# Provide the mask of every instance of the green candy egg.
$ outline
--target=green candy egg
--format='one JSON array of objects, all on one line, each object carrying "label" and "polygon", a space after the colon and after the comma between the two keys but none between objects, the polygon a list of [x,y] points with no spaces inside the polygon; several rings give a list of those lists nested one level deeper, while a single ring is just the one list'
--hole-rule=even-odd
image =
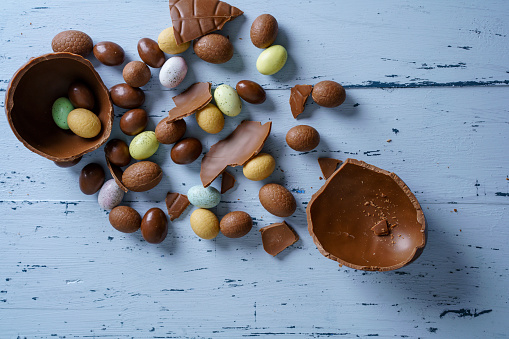
[{"label": "green candy egg", "polygon": [[131,142],[129,148],[130,155],[137,160],[141,160],[146,159],[153,155],[157,150],[159,146],[159,143],[156,137],[155,132],[151,131],[146,131],[137,135]]},{"label": "green candy egg", "polygon": [[214,99],[217,106],[223,114],[233,117],[239,115],[241,111],[242,107],[242,103],[239,96],[235,90],[229,85],[224,84],[217,87],[214,92]]},{"label": "green candy egg", "polygon": [[262,74],[267,75],[272,75],[276,73],[283,68],[287,60],[287,51],[283,46],[279,45],[273,45],[262,52],[259,56],[256,63],[257,70]]},{"label": "green candy egg", "polygon": [[58,127],[62,129],[69,130],[69,126],[67,122],[67,118],[69,114],[74,108],[74,107],[68,98],[62,97],[57,99],[54,103],[52,107],[52,116],[54,121]]}]

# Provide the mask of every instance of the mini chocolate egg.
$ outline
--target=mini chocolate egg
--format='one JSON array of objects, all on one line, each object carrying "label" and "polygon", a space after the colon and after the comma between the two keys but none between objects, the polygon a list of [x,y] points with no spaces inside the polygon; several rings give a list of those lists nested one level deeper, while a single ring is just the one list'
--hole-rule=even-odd
[{"label": "mini chocolate egg", "polygon": [[242,107],[242,103],[239,96],[235,90],[229,85],[224,84],[217,87],[214,92],[214,99],[218,108],[222,111],[221,112],[228,116],[234,117],[240,114]]},{"label": "mini chocolate egg", "polygon": [[168,225],[167,218],[165,214],[161,209],[157,208],[150,208],[145,214],[141,222],[141,232],[143,237],[148,243],[155,244],[159,244],[166,238],[168,230]]},{"label": "mini chocolate egg", "polygon": [[302,152],[310,151],[316,148],[319,144],[320,140],[320,136],[317,130],[310,126],[306,125],[299,125],[294,127],[289,130],[286,136],[286,141],[289,146],[294,150]]},{"label": "mini chocolate egg", "polygon": [[146,131],[137,135],[131,142],[129,147],[129,151],[132,157],[137,160],[141,160],[146,159],[153,155],[157,150],[159,146],[159,143],[154,132],[152,131]]},{"label": "mini chocolate egg", "polygon": [[319,105],[325,107],[331,108],[336,107],[340,105],[345,101],[346,97],[346,93],[344,87],[338,83],[334,81],[321,81],[314,86],[312,92],[312,97],[315,102]]},{"label": "mini chocolate egg", "polygon": [[222,35],[213,33],[211,34],[205,35],[195,40],[193,47],[196,55],[201,59],[207,62],[215,64],[220,64],[224,63],[228,61],[232,58],[234,53],[234,49],[232,44],[228,38]]},{"label": "mini chocolate egg", "polygon": [[238,82],[236,86],[236,90],[238,94],[241,98],[249,103],[254,104],[262,104],[266,99],[266,93],[264,89],[257,83],[249,80],[243,80]]},{"label": "mini chocolate egg", "polygon": [[125,193],[117,184],[114,179],[110,179],[102,186],[99,192],[98,197],[98,202],[101,208],[108,210],[112,209],[120,204],[123,198]]},{"label": "mini chocolate egg", "polygon": [[104,182],[105,178],[105,173],[101,165],[94,163],[90,163],[83,167],[80,174],[79,179],[79,183],[80,189],[84,194],[91,195],[96,193],[102,186]]},{"label": "mini chocolate egg", "polygon": [[83,138],[94,138],[100,133],[101,129],[101,122],[97,115],[89,110],[81,108],[78,108],[71,111],[67,117],[67,122],[69,127],[72,132],[79,136]]},{"label": "mini chocolate egg", "polygon": [[91,37],[85,33],[80,31],[74,30],[68,30],[59,33],[53,38],[52,43],[52,48],[54,52],[65,52],[77,54],[85,57],[92,52],[93,46],[93,41]]},{"label": "mini chocolate egg", "polygon": [[149,161],[141,161],[133,164],[126,169],[122,174],[122,182],[125,187],[129,190],[136,192],[142,192],[147,191],[155,187],[159,184],[162,179],[163,175],[162,169],[156,163]]},{"label": "mini chocolate egg", "polygon": [[253,224],[251,216],[247,213],[242,211],[235,211],[227,214],[221,219],[220,226],[220,230],[222,234],[229,238],[239,238],[244,236],[249,233],[252,228]]},{"label": "mini chocolate egg", "polygon": [[124,83],[118,84],[110,88],[110,94],[112,102],[117,106],[122,108],[129,109],[137,108],[143,104],[145,100],[145,95],[143,91],[139,88],[135,88]]},{"label": "mini chocolate egg", "polygon": [[174,121],[170,123],[167,123],[168,117],[165,117],[160,121],[156,127],[155,131],[156,137],[159,142],[163,144],[172,144],[176,142],[182,138],[186,131],[186,123],[183,119]]},{"label": "mini chocolate egg", "polygon": [[96,59],[105,65],[110,66],[116,66],[121,64],[124,62],[125,54],[123,48],[119,45],[115,43],[107,41],[103,41],[96,44],[93,48],[93,52]]},{"label": "mini chocolate egg", "polygon": [[117,166],[121,167],[126,166],[130,163],[131,159],[131,155],[130,154],[128,145],[122,140],[116,139],[111,139],[106,145],[104,149],[106,156],[111,163]]},{"label": "mini chocolate egg", "polygon": [[259,192],[259,198],[260,202],[265,209],[270,213],[279,217],[288,217],[292,215],[296,210],[296,201],[294,197],[290,191],[281,185],[271,183],[273,184],[267,184],[262,187]]},{"label": "mini chocolate egg", "polygon": [[68,91],[68,96],[70,101],[75,108],[82,108],[90,110],[94,110],[95,101],[94,96],[92,92],[89,87],[84,84],[80,82],[74,82],[69,86]]},{"label": "mini chocolate egg", "polygon": [[250,32],[250,37],[253,44],[257,47],[263,49],[268,47],[273,44],[277,36],[278,32],[278,22],[272,15],[268,14],[262,14],[255,19],[251,27]]},{"label": "mini chocolate egg", "polygon": [[193,205],[200,208],[212,208],[218,205],[221,199],[221,195],[219,191],[213,187],[209,186],[210,187],[205,188],[201,185],[191,187],[188,191],[188,194],[187,194],[189,202]]},{"label": "mini chocolate egg", "polygon": [[279,45],[273,45],[263,51],[259,56],[256,63],[257,70],[262,74],[267,75],[272,75],[278,72],[282,69],[285,64],[287,60],[287,51],[283,46]]},{"label": "mini chocolate egg", "polygon": [[171,88],[177,87],[184,79],[187,73],[188,69],[187,63],[184,58],[177,56],[168,59],[160,69],[159,78],[160,82],[164,87]]},{"label": "mini chocolate egg", "polygon": [[53,103],[52,110],[52,115],[53,119],[59,128],[67,130],[70,128],[67,122],[67,118],[69,114],[74,108],[70,100],[64,97],[60,97]]},{"label": "mini chocolate egg", "polygon": [[61,162],[54,161],[56,162],[54,162],[58,167],[65,168],[73,167],[74,166],[80,162],[82,158],[82,156],[79,157],[71,161]]},{"label": "mini chocolate egg", "polygon": [[134,136],[142,132],[146,127],[148,123],[148,116],[147,112],[143,109],[133,109],[124,113],[124,114],[120,120],[120,128],[125,135]]},{"label": "mini chocolate egg", "polygon": [[141,227],[141,223],[142,219],[140,215],[137,211],[130,207],[126,206],[117,206],[110,211],[109,218],[110,224],[117,230],[124,233],[132,233],[137,231]]},{"label": "mini chocolate egg", "polygon": [[144,62],[138,61],[131,61],[124,67],[123,72],[123,77],[126,83],[132,87],[136,88],[141,87],[145,85],[150,81],[151,75],[150,69],[148,67]]},{"label": "mini chocolate egg", "polygon": [[155,68],[161,68],[165,61],[165,56],[163,52],[155,41],[151,39],[147,38],[143,38],[139,40],[137,47],[140,58],[149,66]]},{"label": "mini chocolate egg", "polygon": [[195,161],[201,155],[202,149],[202,144],[198,139],[194,138],[185,138],[178,142],[174,145],[171,151],[171,159],[177,164],[189,164]]}]

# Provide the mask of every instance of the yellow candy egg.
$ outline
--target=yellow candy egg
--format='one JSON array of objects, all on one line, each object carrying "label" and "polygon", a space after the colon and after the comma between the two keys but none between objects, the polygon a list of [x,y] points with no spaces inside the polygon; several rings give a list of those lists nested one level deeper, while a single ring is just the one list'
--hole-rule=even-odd
[{"label": "yellow candy egg", "polygon": [[160,49],[164,52],[169,54],[173,54],[173,55],[182,53],[187,50],[190,46],[191,42],[187,42],[181,45],[177,45],[174,35],[173,27],[169,27],[164,30],[159,34],[158,39],[158,44]]},{"label": "yellow candy egg", "polygon": [[257,181],[264,180],[272,174],[275,169],[276,163],[274,158],[270,154],[264,153],[260,153],[245,164],[243,168],[243,172],[246,178],[250,180]]},{"label": "yellow candy egg", "polygon": [[92,138],[96,136],[100,133],[101,129],[101,122],[97,116],[92,111],[82,108],[78,108],[71,111],[67,117],[67,123],[71,131],[77,135],[83,138]]},{"label": "yellow candy egg", "polygon": [[201,129],[208,133],[213,134],[219,133],[223,129],[224,125],[224,117],[222,112],[213,104],[210,103],[202,109],[197,111],[195,115],[197,123]]},{"label": "yellow candy egg", "polygon": [[191,227],[197,236],[203,239],[212,239],[216,237],[220,231],[219,222],[218,218],[209,210],[200,208],[196,210],[192,213],[190,217],[190,221]]},{"label": "yellow candy egg", "polygon": [[151,131],[146,131],[137,135],[131,142],[129,146],[129,151],[133,159],[140,160],[146,159],[153,155],[157,150],[159,146],[159,143],[156,137],[155,132]]}]

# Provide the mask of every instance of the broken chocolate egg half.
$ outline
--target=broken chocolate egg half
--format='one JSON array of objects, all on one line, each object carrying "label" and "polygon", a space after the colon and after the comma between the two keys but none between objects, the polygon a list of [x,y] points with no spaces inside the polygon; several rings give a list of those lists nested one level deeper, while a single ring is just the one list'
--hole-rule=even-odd
[{"label": "broken chocolate egg half", "polygon": [[[43,55],[39,57],[31,59],[15,73],[7,89],[5,103],[5,111],[11,128],[18,139],[30,150],[53,161],[60,162],[68,162],[96,149],[106,142],[111,132],[113,120],[113,107],[106,87],[90,61],[78,55],[63,52]],[[56,125],[52,117],[52,106],[55,100],[61,97],[67,97],[69,85],[77,81],[83,83],[93,92],[96,102],[93,111],[101,121],[101,131],[96,137],[88,139],[82,138],[68,130],[63,130]]]},{"label": "broken chocolate egg half", "polygon": [[320,252],[326,257],[352,268],[369,271],[388,271],[400,268],[416,260],[422,252],[426,244],[427,232],[425,218],[418,201],[405,183],[395,174],[354,159],[347,159],[343,164],[312,197],[306,209],[309,232]]}]

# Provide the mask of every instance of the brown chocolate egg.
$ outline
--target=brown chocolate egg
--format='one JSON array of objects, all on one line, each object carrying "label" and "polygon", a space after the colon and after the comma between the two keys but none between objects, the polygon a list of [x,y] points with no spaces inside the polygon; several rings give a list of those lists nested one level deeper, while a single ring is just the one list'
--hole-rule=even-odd
[{"label": "brown chocolate egg", "polygon": [[106,156],[111,163],[115,165],[120,167],[127,166],[131,160],[131,156],[129,150],[129,146],[123,140],[115,139],[111,139],[106,145],[104,150]]},{"label": "brown chocolate egg", "polygon": [[396,174],[354,159],[347,159],[343,164],[312,197],[306,209],[307,214],[308,230],[320,252],[326,257],[354,269],[373,271],[386,271],[398,269],[416,260],[423,251],[426,243],[426,222],[422,209],[412,191]]},{"label": "brown chocolate egg", "polygon": [[139,40],[137,47],[140,58],[149,66],[154,68],[158,68],[162,67],[165,61],[165,56],[163,52],[159,47],[158,43],[151,39],[147,38],[143,38]]},{"label": "brown chocolate egg", "polygon": [[145,99],[145,94],[141,89],[132,87],[127,84],[123,83],[122,84],[118,84],[110,88],[110,93],[111,99],[116,106],[127,109],[131,109],[136,108],[140,106],[144,103]]},{"label": "brown chocolate egg", "polygon": [[198,139],[194,138],[185,138],[180,141],[174,145],[171,151],[171,157],[173,161],[177,164],[189,164],[193,162],[201,155],[202,149],[202,144]]},{"label": "brown chocolate egg", "polygon": [[75,109],[76,108],[82,108],[87,109],[92,111],[94,109],[95,101],[94,96],[90,88],[81,82],[74,82],[69,86],[68,93],[68,97]]},{"label": "brown chocolate egg", "polygon": [[147,65],[143,62],[139,61],[131,61],[124,67],[123,72],[123,77],[126,83],[132,87],[141,87],[147,84],[151,78],[151,74],[150,70]]},{"label": "brown chocolate egg", "polygon": [[310,151],[317,147],[320,141],[320,136],[317,130],[310,126],[306,125],[299,125],[294,127],[289,130],[286,136],[286,141],[289,146],[294,150],[302,152]]},{"label": "brown chocolate egg", "polygon": [[265,49],[273,44],[277,36],[278,32],[278,22],[272,15],[268,14],[262,14],[255,19],[251,27],[250,34],[251,40],[254,45],[259,48]]},{"label": "brown chocolate egg", "polygon": [[124,233],[132,233],[137,231],[141,227],[141,223],[142,219],[140,215],[137,211],[130,207],[126,206],[117,206],[110,211],[109,218],[110,224],[117,230]]},{"label": "brown chocolate egg", "polygon": [[123,186],[129,190],[136,192],[143,192],[151,189],[158,185],[162,179],[163,175],[162,170],[159,165],[153,162],[149,161],[141,161],[135,163],[131,165],[123,172],[121,181],[123,184]]},{"label": "brown chocolate egg", "polygon": [[79,181],[79,185],[81,190],[84,194],[91,195],[96,193],[102,186],[104,182],[105,178],[105,173],[101,165],[94,163],[90,163],[85,166],[82,170],[80,174]]},{"label": "brown chocolate egg", "polygon": [[156,137],[159,142],[163,144],[172,144],[176,142],[182,138],[186,131],[187,125],[183,119],[177,120],[167,124],[169,118],[167,117],[160,121],[156,127],[155,131]]},{"label": "brown chocolate egg", "polygon": [[85,57],[92,52],[93,46],[93,42],[91,37],[85,33],[80,31],[74,30],[68,30],[59,33],[53,38],[52,43],[52,48],[54,52],[65,52],[77,54]]},{"label": "brown chocolate egg", "polygon": [[79,163],[81,161],[82,157],[79,157],[71,161],[63,162],[54,162],[57,166],[63,168],[67,168],[72,167]]},{"label": "brown chocolate egg", "polygon": [[146,127],[148,123],[148,115],[146,111],[142,109],[133,109],[124,113],[124,114],[120,120],[120,128],[125,135],[134,136],[142,132]]},{"label": "brown chocolate egg", "polygon": [[143,237],[148,243],[155,244],[159,244],[166,238],[168,230],[168,225],[167,218],[165,214],[161,209],[157,208],[150,208],[146,213],[143,218],[141,222],[141,232]]},{"label": "brown chocolate egg", "polygon": [[251,216],[247,213],[242,211],[235,211],[229,213],[222,218],[220,224],[220,229],[221,233],[227,237],[232,238],[239,238],[244,236],[249,233],[252,228],[253,224]]},{"label": "brown chocolate egg", "polygon": [[294,197],[290,191],[281,185],[271,183],[273,184],[267,184],[262,187],[259,192],[259,198],[260,202],[265,209],[272,214],[281,217],[289,217],[295,212],[296,208],[296,201]]},{"label": "brown chocolate egg", "polygon": [[340,105],[344,102],[346,98],[346,94],[345,90],[342,85],[336,82],[332,81],[321,81],[314,86],[312,92],[312,98],[318,105],[331,108],[336,107]]},{"label": "brown chocolate egg", "polygon": [[215,64],[220,64],[224,63],[228,61],[233,57],[234,49],[229,39],[222,35],[213,33],[201,37],[195,40],[193,47],[195,52],[198,57],[207,62]]},{"label": "brown chocolate egg", "polygon": [[119,65],[123,63],[125,58],[125,54],[123,48],[119,45],[115,43],[107,41],[97,43],[93,48],[93,52],[96,59],[105,65],[110,66],[115,66]]},{"label": "brown chocolate egg", "polygon": [[236,86],[236,90],[238,94],[241,98],[249,103],[254,104],[262,104],[266,99],[266,93],[264,89],[257,83],[252,81],[247,80],[243,80],[238,82]]}]

